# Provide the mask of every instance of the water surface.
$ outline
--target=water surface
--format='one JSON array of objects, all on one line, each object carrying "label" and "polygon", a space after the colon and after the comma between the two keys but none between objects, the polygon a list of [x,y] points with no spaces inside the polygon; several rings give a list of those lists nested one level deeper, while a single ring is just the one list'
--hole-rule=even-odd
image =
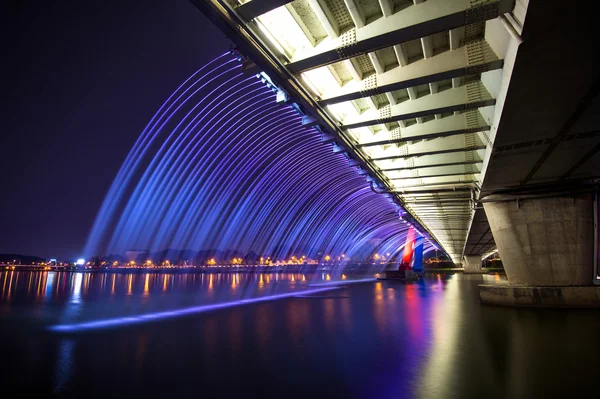
[{"label": "water surface", "polygon": [[34,394],[67,397],[261,397],[436,398],[596,397],[600,354],[600,313],[596,311],[534,310],[486,306],[479,304],[477,284],[503,281],[501,276],[430,275],[412,285],[386,281],[351,284],[329,291],[251,304],[141,324],[66,334],[47,331],[52,325],[147,314],[248,298],[256,298],[315,289],[311,284],[331,283],[326,274],[189,274],[183,275],[2,272],[0,276],[0,342],[2,386],[7,394],[14,387],[23,395]]}]

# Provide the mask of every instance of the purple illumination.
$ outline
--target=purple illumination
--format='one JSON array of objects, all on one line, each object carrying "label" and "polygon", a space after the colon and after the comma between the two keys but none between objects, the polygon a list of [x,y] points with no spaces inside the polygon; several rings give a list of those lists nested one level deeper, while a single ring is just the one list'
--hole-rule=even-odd
[{"label": "purple illumination", "polygon": [[[333,281],[329,282],[319,283],[310,284],[309,286],[314,287],[338,286],[341,284],[340,281]],[[363,279],[347,280],[343,281],[343,284],[350,284],[357,283],[372,282],[377,280],[374,278],[365,278]]]},{"label": "purple illumination", "polygon": [[69,333],[96,330],[123,326],[144,323],[206,312],[238,306],[270,301],[299,296],[304,296],[334,290],[339,288],[340,283],[338,281],[335,286],[273,295],[262,297],[252,298],[214,304],[191,307],[154,313],[144,314],[136,316],[122,317],[117,318],[69,324],[62,324],[50,326],[49,330],[55,332]]},{"label": "purple illumination", "polygon": [[168,248],[230,250],[283,260],[292,254],[304,254],[313,260],[325,255],[338,256],[343,253],[351,259],[364,259],[376,252],[398,254],[406,237],[407,226],[396,215],[396,205],[372,191],[355,168],[349,166],[345,152],[332,153],[329,146],[323,144],[318,129],[304,126],[296,109],[277,104],[275,92],[255,77],[246,77],[233,57],[222,56],[204,67],[181,85],[153,118],[128,156],[106,197],[91,232],[84,256],[121,253],[136,247],[154,252]]}]

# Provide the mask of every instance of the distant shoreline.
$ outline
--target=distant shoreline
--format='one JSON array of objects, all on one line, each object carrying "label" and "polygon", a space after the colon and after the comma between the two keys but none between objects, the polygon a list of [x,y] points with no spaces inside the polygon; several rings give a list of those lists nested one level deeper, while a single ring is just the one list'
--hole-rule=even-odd
[{"label": "distant shoreline", "polygon": [[[311,265],[291,265],[269,266],[230,266],[228,265],[216,266],[183,267],[179,268],[156,267],[150,268],[141,267],[131,268],[113,268],[87,269],[72,269],[61,267],[30,265],[0,265],[0,271],[41,272],[83,273],[136,274],[150,273],[159,274],[195,274],[218,273],[295,273],[331,272],[336,269],[335,266]],[[424,268],[424,273],[455,273],[464,271],[464,268]],[[361,265],[345,272],[368,273],[368,268],[374,265]],[[486,268],[487,271],[492,273],[505,271],[501,268]]]}]

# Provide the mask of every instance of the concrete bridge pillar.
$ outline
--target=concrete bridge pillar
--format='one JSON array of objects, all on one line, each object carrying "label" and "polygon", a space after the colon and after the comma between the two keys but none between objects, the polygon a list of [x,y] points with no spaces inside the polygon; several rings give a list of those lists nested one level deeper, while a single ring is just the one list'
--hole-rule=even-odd
[{"label": "concrete bridge pillar", "polygon": [[480,255],[471,255],[467,256],[464,256],[463,262],[464,272],[465,274],[472,273],[476,273],[478,274],[483,273],[482,264],[482,259]]},{"label": "concrete bridge pillar", "polygon": [[573,197],[546,198],[484,203],[484,208],[509,282],[508,286],[501,288],[497,286],[485,285],[480,286],[481,301],[507,305],[567,307],[600,307],[600,287],[593,287],[594,241],[594,226],[593,197],[590,193]]}]

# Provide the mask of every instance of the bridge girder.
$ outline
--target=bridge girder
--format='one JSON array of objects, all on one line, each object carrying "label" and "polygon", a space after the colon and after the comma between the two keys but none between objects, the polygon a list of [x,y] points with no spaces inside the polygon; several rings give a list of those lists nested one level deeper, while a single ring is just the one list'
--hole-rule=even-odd
[{"label": "bridge girder", "polygon": [[[471,0],[416,0],[401,6],[390,0],[280,0],[274,1],[252,0],[241,5],[235,0],[211,0],[220,4],[227,15],[223,16],[231,28],[228,35],[241,33],[241,39],[252,50],[248,56],[266,59],[261,65],[275,65],[268,71],[290,91],[290,96],[310,96],[315,124],[326,132],[325,142],[337,142],[341,149],[367,165],[369,170],[387,191],[396,193],[398,199],[457,263],[461,259],[466,236],[447,235],[448,227],[444,214],[451,210],[447,202],[433,200],[430,204],[414,204],[405,192],[451,190],[478,190],[484,177],[516,53],[511,37],[497,17],[513,11],[515,0],[490,0],[486,2]],[[452,231],[469,231],[474,211],[471,201],[464,201],[459,192],[447,194],[460,202]],[[520,10],[513,19],[523,23],[524,11]],[[236,14],[241,22],[237,27],[233,26]],[[243,10],[268,10],[265,14]],[[197,4],[210,0],[193,0]]]}]

